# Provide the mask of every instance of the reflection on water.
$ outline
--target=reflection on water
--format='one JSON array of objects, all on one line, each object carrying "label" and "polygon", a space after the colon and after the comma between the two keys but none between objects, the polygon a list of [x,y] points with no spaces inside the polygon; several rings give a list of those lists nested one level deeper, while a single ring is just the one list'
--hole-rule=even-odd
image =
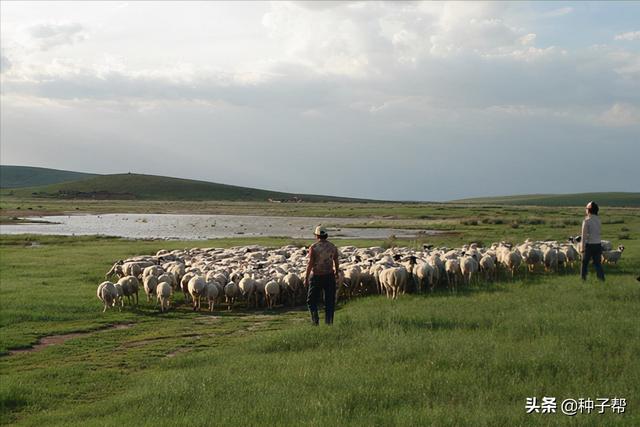
[{"label": "reflection on water", "polygon": [[365,219],[342,218],[288,217],[232,215],[193,215],[171,214],[106,214],[102,215],[81,215],[40,217],[27,219],[47,220],[53,223],[0,225],[0,234],[27,234],[78,235],[103,235],[143,239],[158,238],[167,239],[194,240],[242,236],[253,237],[259,236],[268,237],[279,236],[297,238],[312,238],[315,227],[319,224],[336,224],[335,228],[329,228],[329,233],[332,238],[386,238],[393,234],[399,238],[413,238],[419,235],[437,234],[437,231],[421,230],[406,230],[387,228],[341,228],[340,225],[357,222]]}]

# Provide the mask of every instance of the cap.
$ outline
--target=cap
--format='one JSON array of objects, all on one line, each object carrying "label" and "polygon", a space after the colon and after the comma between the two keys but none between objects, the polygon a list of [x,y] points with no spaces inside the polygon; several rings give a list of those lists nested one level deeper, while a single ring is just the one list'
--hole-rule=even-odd
[{"label": "cap", "polygon": [[325,227],[320,225],[316,227],[314,234],[322,236],[327,235],[327,232]]}]

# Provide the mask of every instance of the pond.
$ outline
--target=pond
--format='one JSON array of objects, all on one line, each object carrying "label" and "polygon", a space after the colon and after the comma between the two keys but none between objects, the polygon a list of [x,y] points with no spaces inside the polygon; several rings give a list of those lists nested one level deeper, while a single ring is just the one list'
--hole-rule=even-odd
[{"label": "pond", "polygon": [[349,218],[291,217],[235,215],[195,215],[173,214],[126,214],[79,215],[36,217],[23,218],[27,220],[47,222],[0,225],[0,234],[38,234],[61,235],[101,235],[141,239],[199,240],[234,237],[273,237],[312,238],[315,227],[319,224],[331,224],[328,230],[330,238],[350,238],[383,239],[393,235],[399,238],[413,238],[441,233],[441,231],[409,229],[379,228],[354,228],[342,226],[350,223],[367,221],[367,219]]}]

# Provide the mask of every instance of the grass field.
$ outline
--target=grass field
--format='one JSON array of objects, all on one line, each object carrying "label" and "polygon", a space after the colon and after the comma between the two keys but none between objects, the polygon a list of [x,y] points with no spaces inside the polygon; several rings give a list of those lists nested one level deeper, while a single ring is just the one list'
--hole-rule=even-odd
[{"label": "grass field", "polygon": [[0,165],[0,188],[16,188],[36,186],[62,182],[71,181],[87,178],[96,175],[86,173],[46,168],[21,166]]},{"label": "grass field", "polygon": [[454,201],[460,203],[488,204],[515,205],[560,206],[583,206],[589,201],[593,200],[597,201],[600,205],[613,206],[640,207],[640,193],[634,192],[608,192],[604,193],[587,193],[565,194],[542,194],[520,195],[497,197],[486,197],[465,199]]},{"label": "grass field", "polygon": [[[627,247],[620,265],[607,268],[607,283],[580,282],[575,274],[544,275],[477,286],[457,294],[407,295],[394,302],[372,296],[340,305],[334,328],[310,328],[304,309],[194,313],[183,306],[161,316],[146,302],[139,308],[103,313],[94,290],[113,260],[131,255],[152,253],[161,248],[228,246],[253,243],[277,246],[289,243],[290,239],[237,239],[190,242],[131,241],[113,238],[30,236],[0,236],[0,380],[0,420],[3,424],[36,425],[429,425],[437,426],[640,425],[640,366],[637,362],[640,351],[640,285],[634,279],[640,271],[640,215],[633,208],[603,211],[603,236]],[[577,233],[580,210],[464,207],[440,210],[436,204],[416,213],[410,205],[392,213],[405,221],[450,221],[458,234],[429,238],[437,244],[455,245],[475,240],[560,238]],[[626,397],[626,413],[598,415],[525,414],[525,399],[532,396],[566,398]],[[9,349],[28,347],[47,335],[90,332],[63,343],[30,353],[6,355]],[[420,245],[422,241],[391,240],[346,242],[361,245]],[[378,216],[384,206],[373,206],[368,213]],[[521,219],[516,228],[509,219],[516,216]],[[109,329],[114,324],[127,324],[127,328]],[[374,221],[392,221],[382,215]]]},{"label": "grass field", "polygon": [[258,201],[266,201],[270,198],[278,200],[290,200],[296,197],[309,201],[321,201],[354,202],[360,199],[331,196],[287,193],[246,187],[169,177],[129,173],[124,174],[98,175],[67,182],[56,182],[51,184],[3,190],[2,194],[26,197],[36,194],[41,198],[50,198],[67,200],[71,199],[146,200],[186,200],[190,201],[205,200]]}]

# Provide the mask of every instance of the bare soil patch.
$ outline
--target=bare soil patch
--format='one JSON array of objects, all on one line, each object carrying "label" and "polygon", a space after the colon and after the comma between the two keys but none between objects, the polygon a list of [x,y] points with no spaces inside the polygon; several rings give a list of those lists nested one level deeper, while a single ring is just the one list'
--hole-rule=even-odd
[{"label": "bare soil patch", "polygon": [[69,340],[76,338],[90,336],[103,331],[127,329],[134,325],[131,323],[127,323],[125,324],[112,324],[92,331],[46,336],[39,339],[37,343],[30,347],[20,349],[10,350],[8,354],[10,356],[18,354],[35,352],[40,351],[47,347],[64,343]]}]

